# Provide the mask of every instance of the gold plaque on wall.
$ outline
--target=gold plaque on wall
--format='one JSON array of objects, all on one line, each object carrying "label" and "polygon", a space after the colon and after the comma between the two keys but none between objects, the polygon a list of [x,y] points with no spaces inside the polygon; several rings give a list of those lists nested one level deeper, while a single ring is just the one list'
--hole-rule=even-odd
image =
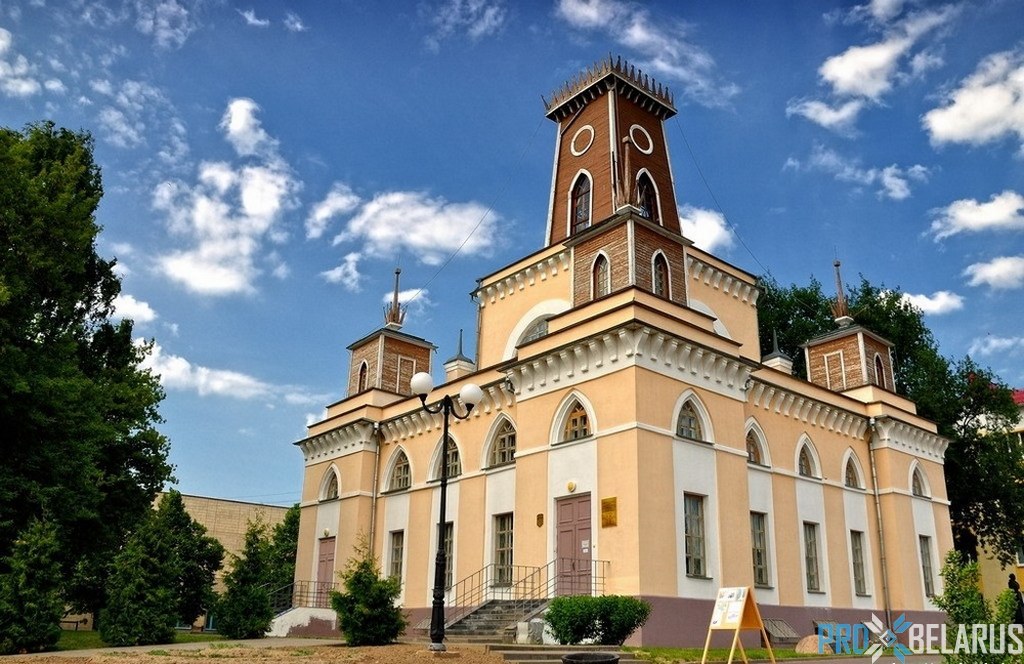
[{"label": "gold plaque on wall", "polygon": [[601,528],[617,526],[617,498],[615,497],[601,499]]}]

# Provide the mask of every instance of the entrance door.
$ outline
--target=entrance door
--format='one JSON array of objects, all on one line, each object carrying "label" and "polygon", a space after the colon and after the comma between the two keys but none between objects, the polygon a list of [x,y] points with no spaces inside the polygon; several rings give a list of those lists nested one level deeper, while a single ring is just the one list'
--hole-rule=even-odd
[{"label": "entrance door", "polygon": [[314,590],[312,603],[315,608],[330,608],[329,597],[329,591],[333,588],[334,576],[335,544],[336,537],[327,537],[319,540],[317,579]]},{"label": "entrance door", "polygon": [[562,498],[556,500],[556,527],[557,531],[556,552],[558,575],[556,590],[557,595],[590,595],[592,591],[591,582],[592,554],[590,493]]}]

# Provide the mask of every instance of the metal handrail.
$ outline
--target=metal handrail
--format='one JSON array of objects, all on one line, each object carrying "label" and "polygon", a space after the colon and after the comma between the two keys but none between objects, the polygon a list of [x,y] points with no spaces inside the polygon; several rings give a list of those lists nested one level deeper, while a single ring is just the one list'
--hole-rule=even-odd
[{"label": "metal handrail", "polygon": [[337,591],[341,584],[332,582],[298,581],[275,589],[268,592],[271,606],[274,615],[279,615],[293,608],[331,608],[330,596],[332,591]]}]

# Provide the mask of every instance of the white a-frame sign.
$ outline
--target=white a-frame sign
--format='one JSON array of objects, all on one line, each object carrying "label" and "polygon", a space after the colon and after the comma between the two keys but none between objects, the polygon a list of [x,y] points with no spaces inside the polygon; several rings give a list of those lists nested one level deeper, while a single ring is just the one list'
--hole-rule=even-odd
[{"label": "white a-frame sign", "polygon": [[704,648],[701,664],[706,664],[711,639],[713,631],[732,631],[734,634],[727,664],[732,664],[737,644],[744,662],[749,664],[742,644],[739,638],[741,630],[758,630],[761,634],[772,663],[775,664],[774,654],[755,601],[751,587],[734,587],[732,588],[720,588],[713,611]]}]

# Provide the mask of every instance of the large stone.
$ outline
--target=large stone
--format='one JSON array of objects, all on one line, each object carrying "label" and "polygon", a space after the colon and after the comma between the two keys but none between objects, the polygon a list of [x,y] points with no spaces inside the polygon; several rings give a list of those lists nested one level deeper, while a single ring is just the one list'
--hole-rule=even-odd
[{"label": "large stone", "polygon": [[828,644],[824,644],[819,651],[819,635],[809,635],[800,639],[795,648],[795,652],[801,654],[826,654],[830,655],[834,654],[833,648]]}]

